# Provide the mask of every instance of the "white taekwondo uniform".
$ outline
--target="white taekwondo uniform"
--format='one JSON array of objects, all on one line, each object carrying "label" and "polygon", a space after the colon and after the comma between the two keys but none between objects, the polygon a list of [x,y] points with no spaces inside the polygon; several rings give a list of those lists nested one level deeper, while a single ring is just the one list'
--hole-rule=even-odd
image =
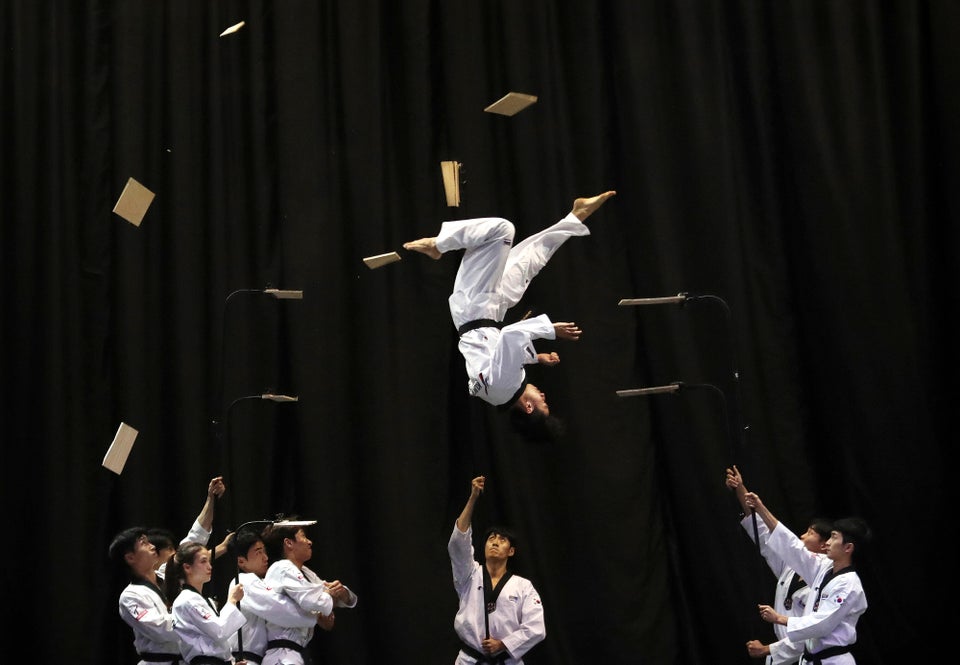
[{"label": "white taekwondo uniform", "polygon": [[[472,321],[485,320],[502,322],[507,310],[518,303],[530,283],[560,246],[570,237],[590,235],[589,228],[571,213],[561,221],[513,246],[514,228],[513,223],[501,218],[481,218],[444,222],[436,239],[436,247],[441,253],[465,249],[448,303],[454,324],[458,329]],[[460,335],[459,349],[465,360],[469,393],[494,405],[503,405],[517,398],[525,380],[524,365],[537,363],[537,353],[532,343],[534,339],[556,339],[553,324],[545,314],[499,328],[494,325],[478,327]]]}]

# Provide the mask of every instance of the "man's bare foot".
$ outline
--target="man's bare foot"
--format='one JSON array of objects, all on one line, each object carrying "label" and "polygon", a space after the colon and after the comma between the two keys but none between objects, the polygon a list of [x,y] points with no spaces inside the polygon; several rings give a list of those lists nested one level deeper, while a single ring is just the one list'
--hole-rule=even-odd
[{"label": "man's bare foot", "polygon": [[609,198],[615,195],[616,191],[611,190],[590,198],[577,198],[574,202],[571,213],[575,216],[582,222],[594,212]]},{"label": "man's bare foot", "polygon": [[404,249],[418,252],[426,255],[435,260],[441,259],[442,254],[436,247],[436,237],[428,237],[413,241],[407,242],[403,244]]}]

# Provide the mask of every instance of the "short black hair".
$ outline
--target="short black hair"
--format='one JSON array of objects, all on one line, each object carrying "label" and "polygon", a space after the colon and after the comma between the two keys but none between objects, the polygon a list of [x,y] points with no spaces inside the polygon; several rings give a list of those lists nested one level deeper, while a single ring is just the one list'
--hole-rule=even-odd
[{"label": "short black hair", "polygon": [[855,547],[854,555],[866,549],[872,539],[872,532],[866,521],[858,517],[847,517],[836,520],[833,524],[833,530],[841,534],[844,543],[852,543]]},{"label": "short black hair", "polygon": [[177,550],[178,544],[172,532],[167,529],[161,528],[153,527],[146,530],[146,535],[150,542],[155,546],[158,551],[167,548]]},{"label": "short black hair", "polygon": [[108,549],[108,558],[119,566],[126,566],[125,554],[135,551],[137,542],[141,537],[147,534],[147,527],[136,526],[125,529],[117,534],[113,539]]},{"label": "short black hair", "polygon": [[498,535],[508,540],[512,548],[514,548],[515,554],[518,549],[517,544],[517,539],[515,533],[510,529],[506,527],[498,525],[495,525],[488,528],[485,533],[483,541],[484,543],[489,539],[491,535]]},{"label": "short black hair", "polygon": [[[291,526],[274,523],[269,525],[262,531],[261,535],[265,545],[269,559],[275,561],[286,558],[283,544],[286,537],[295,541],[297,532],[303,528],[302,526]],[[298,515],[277,516],[284,521],[297,521],[300,519]]]},{"label": "short black hair", "polygon": [[234,557],[241,557],[248,558],[250,548],[259,542],[263,542],[262,529],[263,524],[257,524],[259,525],[240,528],[236,533],[234,537],[229,544],[228,549]]},{"label": "short black hair", "polygon": [[826,541],[830,536],[833,529],[833,524],[831,520],[820,517],[816,517],[811,519],[809,526],[811,528],[820,536],[823,541]]},{"label": "short black hair", "polygon": [[509,410],[510,423],[514,431],[521,435],[525,440],[531,443],[552,443],[562,438],[565,433],[565,425],[561,419],[551,415],[547,415],[536,409],[527,414],[519,400],[516,405]]}]

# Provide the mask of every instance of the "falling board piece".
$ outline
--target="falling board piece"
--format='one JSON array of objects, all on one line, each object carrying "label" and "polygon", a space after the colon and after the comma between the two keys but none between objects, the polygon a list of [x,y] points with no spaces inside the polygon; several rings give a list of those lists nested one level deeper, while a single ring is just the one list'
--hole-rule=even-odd
[{"label": "falling board piece", "polygon": [[139,430],[121,422],[113,441],[109,447],[102,462],[102,466],[120,475],[123,469]]},{"label": "falling board piece", "polygon": [[512,116],[536,102],[538,98],[536,96],[522,93],[510,92],[502,98],[485,108],[483,111],[508,116]]},{"label": "falling board piece", "polygon": [[130,223],[139,227],[148,209],[154,198],[155,194],[130,176],[114,208],[113,212]]},{"label": "falling board piece", "polygon": [[396,251],[363,258],[364,263],[371,269],[375,269],[387,264],[401,260],[400,256]]}]

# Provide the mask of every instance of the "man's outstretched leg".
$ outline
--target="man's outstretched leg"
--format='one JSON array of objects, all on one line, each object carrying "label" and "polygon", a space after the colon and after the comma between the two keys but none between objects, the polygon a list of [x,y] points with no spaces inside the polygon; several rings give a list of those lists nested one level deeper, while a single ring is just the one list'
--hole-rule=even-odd
[{"label": "man's outstretched leg", "polygon": [[592,197],[575,199],[572,209],[563,219],[546,229],[530,236],[514,246],[510,252],[501,282],[501,293],[507,308],[514,306],[520,300],[534,277],[540,272],[556,251],[569,237],[590,235],[590,231],[584,221],[617,192],[611,190]]}]

